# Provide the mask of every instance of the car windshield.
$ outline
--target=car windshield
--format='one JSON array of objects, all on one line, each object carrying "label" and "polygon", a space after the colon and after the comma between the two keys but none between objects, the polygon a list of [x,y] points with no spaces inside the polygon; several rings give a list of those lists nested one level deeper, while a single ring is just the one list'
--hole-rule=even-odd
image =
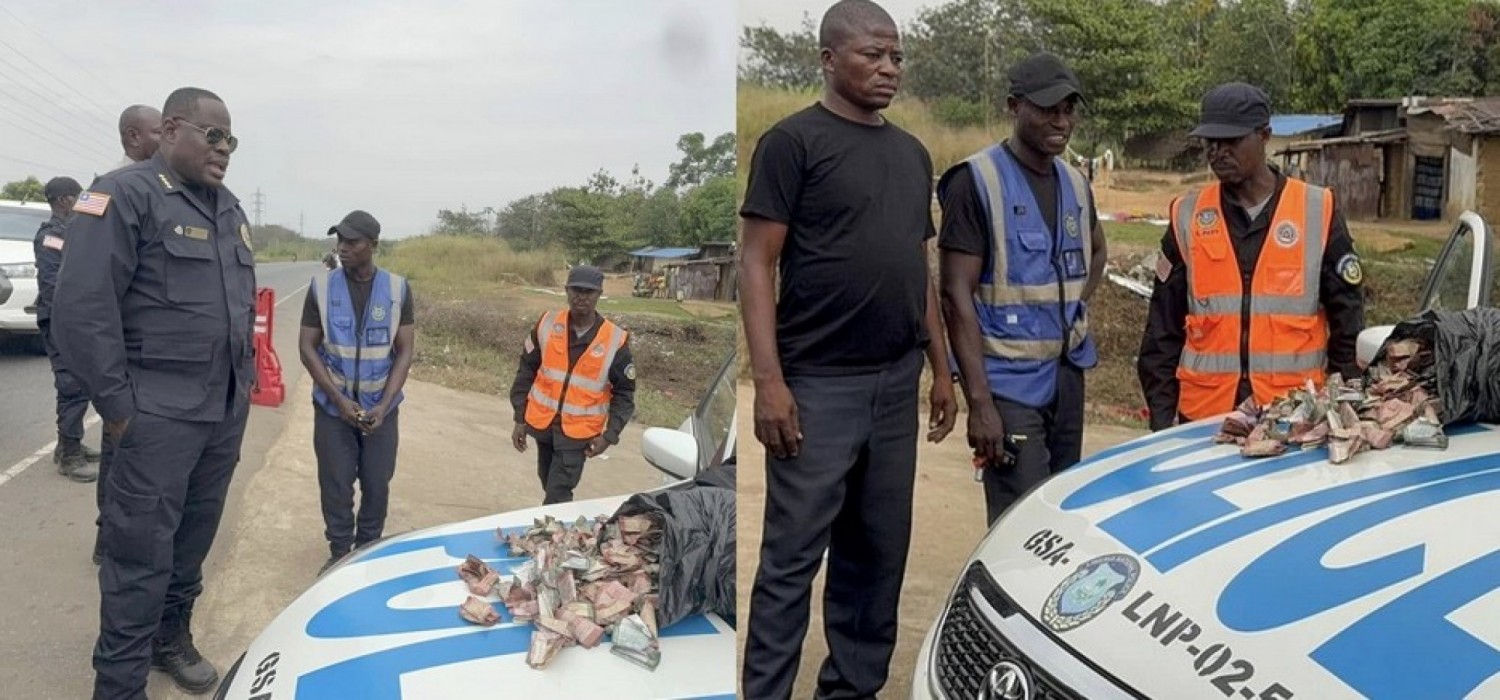
[{"label": "car windshield", "polygon": [[732,352],[720,370],[707,396],[703,399],[694,415],[695,436],[698,442],[699,466],[700,472],[716,464],[724,456],[736,409],[736,389],[737,367],[735,356]]},{"label": "car windshield", "polygon": [[50,211],[41,209],[30,209],[12,206],[8,207],[0,206],[0,240],[33,241],[41,224],[50,219]]}]

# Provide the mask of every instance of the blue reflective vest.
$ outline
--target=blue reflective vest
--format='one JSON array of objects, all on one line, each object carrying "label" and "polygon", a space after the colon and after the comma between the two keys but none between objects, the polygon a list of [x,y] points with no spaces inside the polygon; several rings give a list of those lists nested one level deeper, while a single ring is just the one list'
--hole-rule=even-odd
[{"label": "blue reflective vest", "polygon": [[[321,316],[323,340],[318,350],[319,356],[343,395],[356,401],[367,412],[382,400],[387,379],[394,362],[394,338],[399,326],[402,302],[405,298],[405,279],[399,276],[377,268],[362,324],[357,324],[344,268],[313,276],[310,288]],[[315,382],[312,395],[316,403],[331,415],[339,415],[338,407]],[[390,409],[396,408],[405,396],[398,394],[390,404]]]},{"label": "blue reflective vest", "polygon": [[1097,365],[1097,351],[1089,330],[1085,305],[1081,298],[1091,265],[1091,210],[1086,181],[1081,173],[1061,159],[1053,158],[1058,186],[1057,229],[1049,230],[1017,160],[999,143],[966,159],[990,225],[991,245],[974,302],[983,339],[988,382],[993,395],[1035,408],[1050,405],[1055,398],[1058,367],[1063,356],[1080,369]]}]

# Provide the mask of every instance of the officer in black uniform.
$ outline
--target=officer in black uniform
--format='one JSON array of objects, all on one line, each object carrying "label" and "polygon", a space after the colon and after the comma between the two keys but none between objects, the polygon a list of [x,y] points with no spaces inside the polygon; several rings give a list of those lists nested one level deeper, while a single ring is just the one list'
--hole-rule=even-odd
[{"label": "officer in black uniform", "polygon": [[[1225,193],[1221,208],[1245,289],[1249,289],[1288,176],[1266,161],[1265,147],[1271,135],[1269,124],[1271,109],[1267,96],[1257,88],[1240,82],[1217,86],[1204,97],[1201,123],[1191,135],[1203,139],[1210,164]],[[1137,360],[1138,376],[1148,405],[1151,430],[1167,429],[1185,418],[1178,413],[1180,387],[1176,373],[1186,341],[1186,318],[1188,314],[1188,280],[1182,252],[1178,250],[1176,228],[1170,222],[1162,240],[1147,322]],[[1347,223],[1335,198],[1319,278],[1319,297],[1329,328],[1326,371],[1348,378],[1361,376],[1356,361],[1356,340],[1364,325],[1362,269]],[[1235,406],[1253,394],[1247,372],[1237,386]],[[1242,338],[1242,353],[1248,354],[1248,334]]]},{"label": "officer in black uniform", "polygon": [[160,151],[152,158],[102,176],[74,205],[66,257],[56,292],[53,327],[65,364],[74,370],[106,423],[105,432],[114,449],[102,515],[104,558],[100,571],[101,631],[94,651],[95,699],[144,698],[149,667],[166,671],[183,690],[203,694],[215,686],[219,673],[196,651],[190,629],[191,611],[202,588],[202,563],[214,539],[243,437],[254,373],[252,336],[256,284],[248,221],[238,199],[221,184],[238,140],[230,134],[230,116],[222,100],[204,89],[182,88],[167,97]]},{"label": "officer in black uniform", "polygon": [[58,271],[61,265],[67,228],[66,221],[72,207],[82,189],[78,182],[69,177],[56,177],[44,186],[44,195],[52,211],[52,217],[40,227],[34,241],[34,253],[37,272],[38,294],[36,305],[38,326],[53,371],[56,400],[58,441],[52,457],[61,474],[75,481],[86,483],[96,481],[100,471],[88,462],[99,462],[100,452],[86,448],[81,441],[84,435],[83,421],[88,407],[88,397],[62,362],[50,332],[50,316]]}]

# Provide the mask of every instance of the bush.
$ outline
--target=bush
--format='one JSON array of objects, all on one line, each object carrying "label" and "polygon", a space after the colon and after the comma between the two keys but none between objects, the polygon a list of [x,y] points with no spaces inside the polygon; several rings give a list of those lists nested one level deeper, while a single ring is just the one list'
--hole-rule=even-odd
[{"label": "bush", "polygon": [[509,282],[517,284],[550,287],[555,286],[554,270],[563,267],[563,255],[546,249],[521,252],[513,251],[506,242],[492,238],[431,235],[403,240],[397,249],[386,251],[378,263],[414,281],[424,280],[462,286],[477,283]]}]

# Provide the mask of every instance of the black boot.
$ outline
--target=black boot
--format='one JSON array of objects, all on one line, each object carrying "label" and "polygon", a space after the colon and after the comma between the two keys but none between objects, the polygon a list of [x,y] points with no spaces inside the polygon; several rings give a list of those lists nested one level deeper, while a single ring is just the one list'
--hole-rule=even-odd
[{"label": "black boot", "polygon": [[219,680],[219,675],[212,663],[202,657],[194,646],[190,629],[191,609],[187,608],[175,614],[169,612],[163,619],[153,644],[152,668],[168,673],[180,688],[191,694],[204,694],[212,690]]},{"label": "black boot", "polygon": [[87,444],[82,445],[82,450],[86,461],[93,463],[97,463],[101,461],[102,457],[102,453],[100,451],[88,446]]},{"label": "black boot", "polygon": [[58,464],[59,473],[75,481],[83,483],[90,483],[96,481],[98,477],[98,468],[88,463],[81,441],[73,438],[59,437],[58,443],[53,456],[54,463]]}]

